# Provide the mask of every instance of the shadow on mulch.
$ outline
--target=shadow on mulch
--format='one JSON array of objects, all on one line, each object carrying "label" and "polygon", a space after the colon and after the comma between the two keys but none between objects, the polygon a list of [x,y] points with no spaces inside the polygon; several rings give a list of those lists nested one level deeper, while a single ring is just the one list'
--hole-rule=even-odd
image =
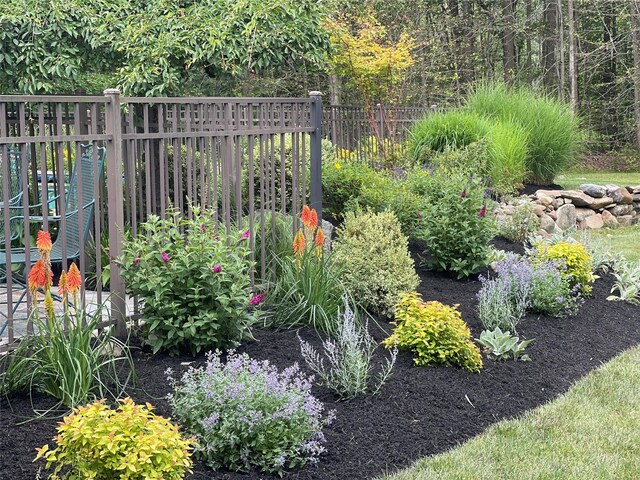
[{"label": "shadow on mulch", "polygon": [[[337,410],[337,421],[325,429],[327,451],[317,466],[310,466],[285,474],[286,479],[368,479],[409,465],[421,457],[445,451],[474,436],[501,419],[510,418],[549,401],[563,393],[577,380],[623,350],[640,343],[640,308],[624,303],[606,301],[613,279],[607,275],[595,282],[593,293],[575,317],[562,319],[528,316],[519,327],[520,336],[536,339],[528,349],[532,362],[495,362],[484,358],[484,368],[478,375],[450,367],[414,367],[409,353],[401,353],[391,378],[376,397],[367,396],[347,402],[338,402],[330,391],[316,386],[315,392],[328,408]],[[36,447],[48,442],[54,434],[56,420],[48,420],[16,426],[17,422],[32,414],[29,398],[13,399],[10,410],[5,402],[1,404],[0,427],[0,477],[13,480],[34,479],[37,468],[32,462]],[[138,349],[135,354],[140,384],[130,394],[138,402],[148,401],[155,405],[159,414],[170,416],[170,411],[164,397],[170,390],[163,373],[170,366],[178,375],[188,367],[181,363],[202,364],[203,358],[155,356]],[[423,298],[458,305],[475,338],[482,330],[474,309],[480,284],[477,280],[457,281],[445,275],[419,269],[421,283],[419,290]],[[281,368],[301,360],[296,332],[256,330],[256,339],[239,349],[258,359],[269,359]],[[254,472],[247,474],[213,472],[197,461],[191,479],[270,479],[275,477]],[[392,326],[381,320],[381,329],[371,328],[379,341],[386,336]],[[314,332],[304,329],[300,334],[318,347],[319,342]],[[35,404],[42,407],[51,403],[44,397],[35,397]],[[500,241],[499,247],[514,250],[517,246]]]}]

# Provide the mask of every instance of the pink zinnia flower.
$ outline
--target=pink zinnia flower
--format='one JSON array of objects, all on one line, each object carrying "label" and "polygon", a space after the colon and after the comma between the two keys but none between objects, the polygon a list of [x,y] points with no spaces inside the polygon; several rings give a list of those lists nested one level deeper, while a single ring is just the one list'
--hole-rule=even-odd
[{"label": "pink zinnia flower", "polygon": [[219,273],[223,270],[222,269],[221,265],[217,264],[215,265],[214,265],[212,269],[214,273]]},{"label": "pink zinnia flower", "polygon": [[250,302],[250,303],[252,306],[256,306],[263,302],[265,295],[264,293],[259,293],[261,294],[257,294],[251,297]]},{"label": "pink zinnia flower", "polygon": [[246,239],[248,238],[250,233],[249,230],[246,231],[241,234],[241,239]]},{"label": "pink zinnia flower", "polygon": [[487,207],[483,206],[478,214],[479,217],[484,218],[486,215],[486,208]]},{"label": "pink zinnia flower", "polygon": [[161,254],[161,258],[165,263],[169,262],[169,256],[166,252],[162,252]]}]

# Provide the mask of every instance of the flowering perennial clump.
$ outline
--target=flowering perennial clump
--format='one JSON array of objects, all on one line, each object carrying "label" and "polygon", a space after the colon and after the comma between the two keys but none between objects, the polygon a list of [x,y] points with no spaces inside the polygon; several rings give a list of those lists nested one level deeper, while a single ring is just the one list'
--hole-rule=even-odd
[{"label": "flowering perennial clump", "polygon": [[206,366],[199,368],[190,368],[179,382],[168,376],[175,390],[168,398],[175,416],[196,438],[195,454],[214,469],[225,468],[238,471],[246,471],[254,467],[266,472],[282,473],[286,469],[317,461],[324,448],[325,439],[321,429],[334,418],[334,412],[324,413],[324,406],[311,393],[312,380],[301,373],[297,364],[280,371],[267,361],[257,361],[244,354],[229,352],[226,363],[222,363],[221,352],[207,354]]}]

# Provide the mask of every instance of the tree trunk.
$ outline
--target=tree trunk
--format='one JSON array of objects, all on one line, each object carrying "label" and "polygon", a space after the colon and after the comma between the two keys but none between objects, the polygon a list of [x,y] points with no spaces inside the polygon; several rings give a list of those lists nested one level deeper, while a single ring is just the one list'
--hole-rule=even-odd
[{"label": "tree trunk", "polygon": [[636,139],[635,137],[636,148],[640,149],[640,0],[631,0],[632,37],[634,70],[633,68],[634,102],[635,132]]},{"label": "tree trunk", "polygon": [[337,74],[328,74],[328,80],[330,93],[329,97],[330,105],[341,105],[341,80]]},{"label": "tree trunk", "polygon": [[516,55],[515,32],[515,0],[503,0],[503,9],[502,13],[504,25],[503,34],[504,71],[504,77],[506,82],[511,83],[516,71]]},{"label": "tree trunk", "polygon": [[564,30],[563,8],[562,0],[557,0],[557,32],[559,55],[559,62],[557,63],[558,73],[558,95],[561,100],[564,100],[565,96],[565,63]]},{"label": "tree trunk", "polygon": [[578,85],[576,57],[575,13],[574,4],[574,0],[568,0],[568,15],[567,19],[568,23],[569,58],[569,72],[570,94],[570,101],[573,112],[576,112],[578,107]]},{"label": "tree trunk", "polygon": [[543,77],[543,82],[547,88],[553,88],[557,86],[556,57],[557,35],[557,5],[556,0],[545,0],[543,16],[544,25],[543,29],[542,50],[541,66]]},{"label": "tree trunk", "polygon": [[526,72],[527,80],[528,84],[531,84],[533,80],[533,73],[532,50],[532,39],[533,31],[531,26],[533,22],[532,15],[533,17],[532,6],[532,0],[526,0],[526,25],[525,29],[526,33]]}]

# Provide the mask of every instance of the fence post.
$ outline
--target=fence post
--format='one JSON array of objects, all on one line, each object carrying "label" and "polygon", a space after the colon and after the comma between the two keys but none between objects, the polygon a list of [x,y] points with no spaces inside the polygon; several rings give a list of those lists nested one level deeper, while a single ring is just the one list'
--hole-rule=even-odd
[{"label": "fence post", "polygon": [[321,92],[312,90],[309,94],[311,101],[311,108],[310,113],[312,130],[310,141],[310,171],[311,175],[310,184],[310,208],[316,209],[319,220],[322,218],[322,125],[322,99]]},{"label": "fence post", "polygon": [[120,274],[120,268],[114,260],[122,254],[124,223],[123,194],[123,184],[122,125],[120,103],[120,93],[118,89],[107,89],[103,92],[107,100],[105,111],[105,133],[111,135],[111,140],[107,143],[106,166],[108,205],[108,222],[110,265],[111,317],[116,321],[116,337],[123,339],[126,335],[126,306],[125,287]]}]

